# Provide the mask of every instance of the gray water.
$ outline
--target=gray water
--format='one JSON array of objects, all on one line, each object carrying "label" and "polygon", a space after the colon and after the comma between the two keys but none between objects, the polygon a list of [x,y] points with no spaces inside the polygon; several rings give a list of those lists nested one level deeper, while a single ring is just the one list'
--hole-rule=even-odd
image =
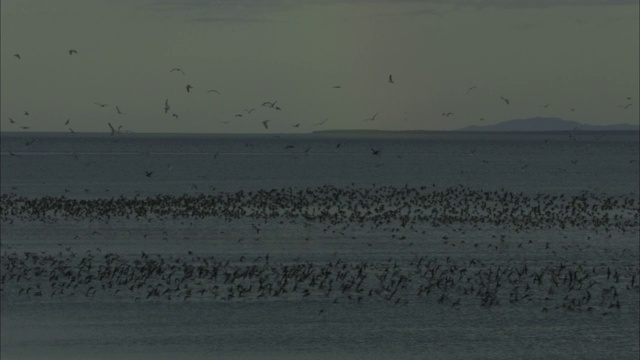
[{"label": "gray water", "polygon": [[[289,295],[258,297],[255,291],[242,298],[225,299],[194,291],[208,284],[191,281],[195,296],[149,297],[141,290],[90,289],[88,284],[62,294],[47,276],[18,281],[3,278],[1,301],[2,358],[187,358],[412,358],[456,359],[515,358],[636,359],[640,355],[638,317],[638,255],[639,140],[637,132],[628,134],[607,133],[475,134],[438,133],[407,136],[299,135],[161,135],[1,134],[1,193],[34,200],[47,196],[91,200],[123,197],[145,199],[159,194],[194,198],[280,189],[324,194],[326,185],[352,194],[364,191],[385,193],[383,189],[418,189],[425,194],[459,188],[469,192],[507,192],[532,197],[539,195],[576,197],[585,192],[594,199],[634,199],[631,209],[613,206],[607,220],[620,213],[632,226],[552,225],[493,224],[462,220],[438,225],[417,220],[404,227],[395,222],[313,220],[283,214],[265,219],[247,215],[234,218],[162,216],[92,218],[87,216],[3,217],[1,230],[3,265],[15,256],[29,264],[28,251],[74,264],[89,257],[97,263],[106,254],[116,254],[130,265],[145,255],[197,265],[201,258],[214,257],[236,270],[255,263],[265,269],[305,264],[334,269],[336,263],[370,265],[365,291],[376,288],[374,277],[391,267],[411,278],[411,285],[395,297],[347,295],[351,291],[305,296],[289,287]],[[548,285],[534,289],[528,301],[509,301],[509,291],[526,286],[505,284],[500,304],[484,307],[476,297],[454,292],[441,302],[438,295],[415,296],[422,279],[412,270],[421,256],[444,266],[468,266],[471,272],[528,266],[532,272],[567,266],[572,271],[591,270],[593,300],[583,306],[567,305],[577,290],[546,296]],[[607,275],[607,269],[620,272],[619,282]],[[372,200],[391,208],[393,199]],[[612,285],[617,291],[615,300],[607,292]]]}]

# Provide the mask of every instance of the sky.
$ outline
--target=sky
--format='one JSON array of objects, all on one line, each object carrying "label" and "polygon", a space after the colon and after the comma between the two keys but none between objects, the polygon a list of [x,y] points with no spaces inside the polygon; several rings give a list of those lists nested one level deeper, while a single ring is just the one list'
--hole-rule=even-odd
[{"label": "sky", "polygon": [[[452,130],[471,125],[488,125],[511,119],[545,116],[596,124],[639,123],[639,96],[640,10],[638,0],[369,0],[282,1],[277,0],[0,0],[1,93],[0,131],[32,131],[97,132],[110,131],[108,123],[122,132],[219,133],[295,133],[339,129],[415,130]],[[273,107],[262,103],[278,101]],[[170,107],[165,114],[165,100]]]}]

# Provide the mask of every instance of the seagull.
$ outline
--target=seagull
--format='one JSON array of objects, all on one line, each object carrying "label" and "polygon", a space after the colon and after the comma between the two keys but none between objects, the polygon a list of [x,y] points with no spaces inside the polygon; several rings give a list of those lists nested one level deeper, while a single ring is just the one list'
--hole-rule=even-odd
[{"label": "seagull", "polygon": [[628,103],[628,104],[618,106],[621,108],[625,109],[625,110],[629,108],[629,107],[633,105],[632,103]]},{"label": "seagull", "polygon": [[312,124],[315,126],[318,126],[322,125],[328,121],[328,118],[326,118],[326,119],[320,122]]},{"label": "seagull", "polygon": [[68,50],[69,55],[77,54],[77,51],[73,49],[69,49],[71,50]]},{"label": "seagull", "polygon": [[476,86],[473,86],[469,88],[468,89],[466,93],[468,94],[473,90],[477,88]]},{"label": "seagull", "polygon": [[389,83],[394,83],[393,78],[392,80],[392,76],[390,73],[388,80]]},{"label": "seagull", "polygon": [[64,125],[65,125],[65,126],[69,124],[70,120],[70,118],[68,118]]},{"label": "seagull", "polygon": [[175,112],[174,114],[173,112],[172,117],[176,117],[174,118],[179,119],[179,117]]},{"label": "seagull", "polygon": [[170,105],[169,107],[168,99],[166,99],[165,102],[164,111],[166,115],[168,112],[169,109],[170,111]]},{"label": "seagull", "polygon": [[182,73],[184,75],[186,75],[184,71],[182,69],[178,68],[173,68],[173,69],[169,71],[171,72],[178,71]]},{"label": "seagull", "polygon": [[117,113],[119,114],[123,114],[120,110],[118,106],[116,106]]},{"label": "seagull", "polygon": [[365,119],[362,121],[374,121],[378,114],[377,112],[375,115],[374,115],[370,118]]},{"label": "seagull", "polygon": [[293,127],[298,128],[300,125],[300,123],[298,123],[292,126]]},{"label": "seagull", "polygon": [[69,127],[70,128],[68,128],[71,133],[75,133],[73,129]]},{"label": "seagull", "polygon": [[372,148],[371,147],[372,155],[379,155],[380,151],[380,150]]},{"label": "seagull", "polygon": [[242,114],[235,114],[234,117],[241,117],[244,115]]},{"label": "seagull", "polygon": [[243,110],[249,114],[256,109],[252,108],[249,108],[251,109],[245,109]]},{"label": "seagull", "polygon": [[289,145],[284,148],[285,149],[291,149],[296,147],[293,145]]},{"label": "seagull", "polygon": [[337,86],[333,86],[333,88],[338,89],[342,88],[341,87],[340,85],[335,85]]},{"label": "seagull", "polygon": [[108,125],[110,127],[111,131],[111,136],[113,136],[116,132],[116,130],[109,122]]},{"label": "seagull", "polygon": [[24,130],[29,129],[31,128],[28,126],[20,126],[21,129],[26,129]]},{"label": "seagull", "polygon": [[189,91],[190,93],[190,89],[193,88],[190,84],[187,84],[185,87],[188,93]]},{"label": "seagull", "polygon": [[548,103],[543,106],[541,107],[544,108],[546,108],[544,109],[549,108],[547,107],[551,104]]},{"label": "seagull", "polygon": [[153,171],[145,171],[146,178],[147,177],[151,177],[151,175],[155,172]]},{"label": "seagull", "polygon": [[262,123],[266,130],[267,128],[268,130],[268,122],[270,122],[270,120],[265,120],[263,121],[262,122]]},{"label": "seagull", "polygon": [[15,122],[10,116],[9,119],[10,123],[14,124]]},{"label": "seagull", "polygon": [[442,113],[441,116],[445,116],[448,117],[452,115],[454,115],[454,113],[452,112],[448,112],[446,113]]},{"label": "seagull", "polygon": [[213,90],[208,90],[207,93],[216,93],[220,95],[222,94],[218,91],[216,90],[211,89]]},{"label": "seagull", "polygon": [[105,107],[109,105],[108,104],[104,104],[96,102],[93,103],[101,107]]},{"label": "seagull", "polygon": [[19,54],[15,53],[17,54],[12,55],[18,59],[22,59],[21,58],[20,54]]},{"label": "seagull", "polygon": [[510,101],[504,97],[501,97],[501,98],[508,106],[510,103]]},{"label": "seagull", "polygon": [[27,111],[25,111],[24,114],[24,116],[29,116],[29,112]]}]

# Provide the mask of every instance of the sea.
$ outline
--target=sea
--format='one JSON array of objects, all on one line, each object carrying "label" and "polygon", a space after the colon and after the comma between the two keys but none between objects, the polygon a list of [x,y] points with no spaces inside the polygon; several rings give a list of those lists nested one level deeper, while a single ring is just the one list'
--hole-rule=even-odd
[{"label": "sea", "polygon": [[640,351],[639,307],[640,143],[638,132],[571,132],[507,133],[420,132],[416,133],[208,134],[0,133],[1,359],[639,359]]}]

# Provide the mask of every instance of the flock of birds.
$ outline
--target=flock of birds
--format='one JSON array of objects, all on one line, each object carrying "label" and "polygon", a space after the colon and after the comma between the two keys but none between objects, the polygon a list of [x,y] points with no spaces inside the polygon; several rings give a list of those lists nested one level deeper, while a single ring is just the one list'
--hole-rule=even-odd
[{"label": "flock of birds", "polygon": [[416,255],[410,260],[350,260],[337,257],[330,261],[277,261],[271,256],[224,258],[189,252],[189,256],[103,253],[101,249],[80,254],[61,244],[59,253],[3,251],[0,263],[2,267],[1,296],[36,298],[101,297],[128,298],[134,301],[261,301],[276,300],[305,301],[309,299],[335,304],[345,302],[384,302],[394,305],[438,304],[445,307],[478,306],[486,308],[503,305],[537,307],[539,311],[597,312],[606,315],[632,305],[624,302],[638,296],[640,269],[636,264],[563,260],[552,248],[552,243],[531,240],[517,244],[509,243],[504,235],[487,244],[456,242],[453,237],[488,226],[524,232],[545,229],[583,229],[592,234],[614,235],[637,231],[640,220],[639,202],[633,195],[603,196],[588,192],[572,195],[528,194],[505,191],[480,191],[460,186],[441,190],[426,186],[416,188],[404,187],[340,188],[325,186],[298,190],[293,188],[179,196],[163,195],[143,198],[75,199],[52,196],[33,198],[4,193],[0,199],[0,220],[7,225],[17,221],[84,221],[108,223],[114,219],[130,219],[141,222],[197,221],[201,219],[218,219],[228,222],[253,218],[251,226],[259,240],[269,222],[298,223],[305,227],[319,227],[316,234],[330,233],[347,241],[354,239],[358,229],[387,233],[390,241],[426,241],[437,227],[449,228],[441,240],[445,246],[466,247],[477,254],[493,249],[502,255],[506,248],[526,252],[543,245],[542,253],[548,251],[549,260],[531,262],[512,259],[488,260],[482,256],[457,259],[447,256]]},{"label": "flock of birds", "polygon": [[[19,122],[12,117],[9,117],[9,123],[17,126],[24,131],[32,128],[27,123],[29,112],[25,110],[23,119]],[[181,119],[178,113],[171,111],[172,107],[169,102],[169,99],[165,99],[163,109],[164,114],[176,119]],[[110,122],[106,122],[111,135],[115,135],[130,131],[123,130],[123,125],[114,126]],[[258,107],[263,107],[274,110],[281,111],[281,105],[277,105],[278,101],[265,101]],[[257,107],[250,107],[241,112],[236,113],[232,118],[235,119],[250,115]],[[632,106],[631,97],[626,97],[626,103],[618,106],[620,108],[626,110]],[[169,70],[170,73],[179,73],[186,77],[186,72],[181,68],[176,67]],[[76,133],[70,125],[70,117],[63,123],[70,133]],[[271,119],[260,120],[261,125],[268,131]],[[223,95],[221,91],[214,89],[208,89],[205,93],[212,94]],[[365,122],[372,122],[376,120],[378,113],[362,120]],[[186,84],[184,87],[187,93],[197,90],[190,84]],[[511,101],[504,96],[500,96],[499,100],[503,101],[505,105],[510,105]],[[451,111],[446,111],[441,114],[442,117],[448,117],[456,115]],[[98,102],[93,103],[101,108],[105,108],[110,106],[109,104]],[[392,74],[388,74],[387,84],[395,84]],[[466,94],[468,95],[473,91],[479,88],[474,85],[467,89]],[[113,106],[119,116],[125,114],[121,110],[119,106]],[[320,126],[327,122],[328,118],[320,122],[313,123],[312,126]],[[70,56],[79,54],[75,49],[69,49],[68,52]],[[299,128],[302,123],[296,123],[290,126],[294,128]],[[334,85],[332,89],[342,89],[343,85]],[[14,57],[21,61],[22,56],[16,53]],[[548,103],[540,107],[547,109],[551,104]],[[232,120],[223,121],[224,124],[229,124]],[[485,117],[480,117],[478,121],[484,121]],[[571,108],[572,113],[576,108]]]}]

